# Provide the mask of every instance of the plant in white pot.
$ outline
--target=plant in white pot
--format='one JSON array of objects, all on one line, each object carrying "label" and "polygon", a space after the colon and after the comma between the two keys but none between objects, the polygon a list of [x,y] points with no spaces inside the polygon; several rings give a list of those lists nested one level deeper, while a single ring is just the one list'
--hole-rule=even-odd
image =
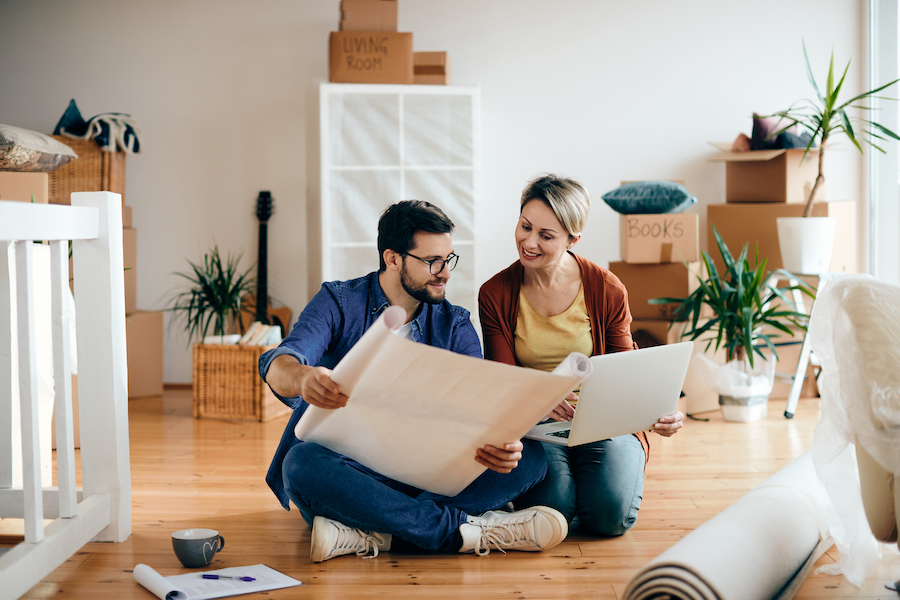
[{"label": "plant in white pot", "polygon": [[[699,277],[699,287],[686,298],[658,298],[650,300],[651,304],[679,303],[675,313],[677,318],[689,321],[682,336],[707,342],[705,350],[724,348],[727,364],[718,368],[716,386],[719,390],[719,402],[726,420],[748,422],[766,417],[768,396],[771,392],[777,351],[773,339],[782,334],[792,337],[796,330],[806,331],[809,315],[797,311],[788,293],[796,289],[814,298],[812,288],[801,281],[794,285],[777,288],[778,280],[796,280],[796,276],[782,269],[767,273],[765,259],[760,262],[757,248],[754,268],[749,264],[747,244],[736,260],[713,225],[712,230],[724,264],[724,271],[720,274],[707,252],[701,252],[707,278]],[[764,347],[771,351],[772,357],[765,356]]]},{"label": "plant in white pot", "polygon": [[808,196],[802,217],[781,217],[777,219],[777,225],[784,269],[798,273],[815,274],[829,271],[835,232],[835,221],[833,217],[811,217],[817,192],[825,180],[824,169],[824,158],[828,141],[843,133],[859,151],[863,151],[861,141],[884,153],[878,142],[889,138],[900,140],[896,134],[875,121],[848,114],[848,109],[867,110],[872,108],[859,103],[869,98],[883,98],[875,95],[896,83],[898,79],[843,101],[839,99],[850,65],[849,60],[839,81],[835,84],[834,59],[832,54],[824,95],[814,79],[804,42],[803,48],[807,74],[816,94],[816,100],[804,99],[789,108],[772,115],[784,118],[788,124],[771,135],[777,135],[792,127],[798,126],[810,134],[811,138],[804,153],[804,161],[810,150],[818,143],[819,147],[817,176]]}]

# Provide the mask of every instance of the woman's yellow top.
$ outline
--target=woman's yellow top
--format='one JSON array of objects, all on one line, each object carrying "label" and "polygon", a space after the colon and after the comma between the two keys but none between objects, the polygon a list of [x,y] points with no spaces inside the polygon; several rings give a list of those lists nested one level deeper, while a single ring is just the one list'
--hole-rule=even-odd
[{"label": "woman's yellow top", "polygon": [[572,352],[579,352],[591,357],[593,350],[593,344],[589,317],[584,296],[583,283],[574,301],[563,313],[549,317],[543,316],[534,309],[527,299],[522,288],[519,293],[519,306],[515,334],[515,351],[517,359],[523,366],[550,372]]}]

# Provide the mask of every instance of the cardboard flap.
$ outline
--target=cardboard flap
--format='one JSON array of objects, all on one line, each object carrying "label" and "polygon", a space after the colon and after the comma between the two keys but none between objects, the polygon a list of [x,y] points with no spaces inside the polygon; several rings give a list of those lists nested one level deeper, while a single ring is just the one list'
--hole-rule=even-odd
[{"label": "cardboard flap", "polygon": [[771,160],[785,153],[787,149],[780,149],[778,150],[764,150],[740,152],[736,152],[726,151],[714,156],[708,158],[708,162],[745,162],[766,161]]}]

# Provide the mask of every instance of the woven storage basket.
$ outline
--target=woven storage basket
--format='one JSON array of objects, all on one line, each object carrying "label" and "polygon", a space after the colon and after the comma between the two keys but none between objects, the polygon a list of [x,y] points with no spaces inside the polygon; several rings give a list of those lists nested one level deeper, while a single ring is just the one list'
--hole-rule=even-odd
[{"label": "woven storage basket", "polygon": [[109,191],[121,194],[123,205],[125,200],[125,152],[110,152],[101,150],[93,139],[84,140],[62,136],[50,136],[69,146],[78,154],[78,158],[49,173],[49,202],[55,204],[71,204],[70,194],[74,192],[95,191]]},{"label": "woven storage basket", "polygon": [[258,360],[261,354],[274,346],[208,345],[193,344],[193,417],[260,421],[265,422],[289,413],[293,411],[277,399],[258,374]]}]

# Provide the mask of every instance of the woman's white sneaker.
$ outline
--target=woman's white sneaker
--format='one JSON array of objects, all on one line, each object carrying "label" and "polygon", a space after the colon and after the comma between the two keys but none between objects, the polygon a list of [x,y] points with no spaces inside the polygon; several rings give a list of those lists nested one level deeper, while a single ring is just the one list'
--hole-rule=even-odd
[{"label": "woman's white sneaker", "polygon": [[469,516],[467,523],[461,525],[459,530],[463,541],[459,552],[486,555],[494,548],[503,552],[507,550],[528,551],[539,551],[556,546],[566,538],[568,531],[568,524],[563,514],[553,508],[542,506],[535,506],[528,509],[512,512],[489,511],[480,516]]}]

